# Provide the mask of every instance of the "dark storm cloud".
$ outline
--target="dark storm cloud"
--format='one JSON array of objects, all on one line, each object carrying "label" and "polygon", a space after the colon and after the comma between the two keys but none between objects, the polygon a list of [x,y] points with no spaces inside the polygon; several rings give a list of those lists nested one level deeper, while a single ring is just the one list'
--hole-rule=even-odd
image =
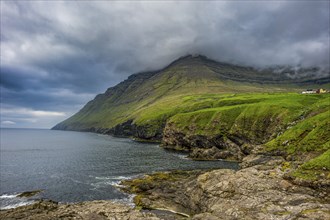
[{"label": "dark storm cloud", "polygon": [[1,1],[1,81],[2,125],[31,126],[27,123],[34,121],[36,125],[52,126],[55,120],[59,121],[72,114],[95,95],[114,85],[135,72],[160,68],[182,55],[200,53],[217,60],[262,67],[275,64],[286,65],[318,66],[329,69],[329,1],[273,1],[269,2],[255,1],[213,1],[207,2],[131,1],[98,1],[94,2],[80,1]]}]

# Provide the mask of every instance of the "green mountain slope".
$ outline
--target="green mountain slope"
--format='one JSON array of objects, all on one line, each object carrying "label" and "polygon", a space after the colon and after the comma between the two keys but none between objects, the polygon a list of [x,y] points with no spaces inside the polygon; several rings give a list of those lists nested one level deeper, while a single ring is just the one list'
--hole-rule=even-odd
[{"label": "green mountain slope", "polygon": [[[297,91],[309,84],[327,82],[327,79],[320,79],[316,80],[304,78],[305,79],[294,80],[286,76],[272,73],[268,71],[259,71],[249,67],[236,66],[231,64],[221,63],[211,60],[203,56],[186,56],[175,61],[165,68],[159,71],[139,73],[131,75],[128,79],[120,83],[116,86],[108,89],[105,93],[98,95],[76,114],[70,118],[56,125],[53,129],[88,131],[94,131],[104,133],[108,133],[121,136],[133,136],[138,138],[147,139],[160,140],[162,135],[162,131],[168,118],[178,113],[183,112],[193,111],[218,105],[213,99],[217,99],[218,95],[223,94],[243,93],[252,92],[274,92]],[[200,94],[208,94],[206,98],[199,98]],[[212,94],[219,94],[213,98]],[[190,94],[192,97],[185,97]]]},{"label": "green mountain slope", "polygon": [[163,69],[158,71],[133,74],[128,79],[109,89],[104,93],[96,96],[94,100],[90,101],[76,114],[55,126],[53,129],[88,131],[96,132],[118,136],[124,136],[146,141],[161,141],[161,145],[166,148],[189,151],[192,159],[225,159],[242,160],[246,155],[258,153],[273,155],[280,155],[290,161],[282,166],[293,168],[289,178],[297,178],[315,186],[314,182],[320,179],[322,186],[330,181],[329,151],[330,147],[330,94],[299,94],[306,88],[329,88],[330,77],[316,78],[305,74],[304,78],[293,79],[288,74],[274,74],[272,69],[258,70],[252,68],[216,62],[203,56],[186,56],[175,61]]}]

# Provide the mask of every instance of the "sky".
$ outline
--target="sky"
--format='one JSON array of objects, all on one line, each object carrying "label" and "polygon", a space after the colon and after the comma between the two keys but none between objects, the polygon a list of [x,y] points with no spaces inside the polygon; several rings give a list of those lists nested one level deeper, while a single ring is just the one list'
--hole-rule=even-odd
[{"label": "sky", "polygon": [[323,68],[329,68],[330,1],[260,1],[138,1],[76,1],[1,1],[1,85],[1,127],[42,128],[49,128],[74,114],[99,93],[103,93],[107,88],[115,85],[133,73],[161,68],[180,57],[189,54],[201,54],[219,61],[264,68],[270,65],[316,66]]}]

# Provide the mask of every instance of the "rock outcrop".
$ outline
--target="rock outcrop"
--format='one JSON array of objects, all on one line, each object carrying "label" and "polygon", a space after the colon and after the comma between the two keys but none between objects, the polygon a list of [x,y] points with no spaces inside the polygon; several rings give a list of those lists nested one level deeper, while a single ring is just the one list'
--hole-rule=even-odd
[{"label": "rock outcrop", "polygon": [[170,149],[185,151],[189,151],[189,158],[196,160],[213,160],[222,159],[240,161],[253,150],[253,144],[249,144],[249,141],[241,137],[217,135],[196,135],[193,130],[189,133],[185,133],[175,127],[175,125],[171,123],[167,123],[163,132],[162,147]]},{"label": "rock outcrop", "polygon": [[325,188],[319,191],[306,187],[295,185],[283,178],[286,172],[285,163],[284,159],[280,157],[253,156],[244,159],[243,169],[236,171],[226,169],[222,169],[199,173],[193,172],[186,174],[169,173],[167,177],[158,182],[158,178],[151,175],[139,180],[124,183],[129,189],[138,194],[135,201],[139,206],[147,208],[158,208],[169,209],[188,214],[195,220],[200,219],[283,219],[330,219],[330,211],[329,188]]}]

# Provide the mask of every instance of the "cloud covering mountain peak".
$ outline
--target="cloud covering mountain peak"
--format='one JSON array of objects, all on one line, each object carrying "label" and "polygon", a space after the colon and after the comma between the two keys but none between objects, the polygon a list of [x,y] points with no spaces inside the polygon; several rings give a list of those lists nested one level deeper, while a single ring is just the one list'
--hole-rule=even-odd
[{"label": "cloud covering mountain peak", "polygon": [[[161,68],[182,55],[189,54],[203,54],[212,59],[220,61],[263,68],[267,66],[275,65],[329,68],[329,1],[280,1],[262,2],[211,1],[206,3],[197,1],[91,1],[3,1],[1,5],[1,76],[2,102],[15,108],[31,108],[37,111],[64,111],[70,115],[78,109],[92,96],[121,81],[132,73]],[[71,93],[69,97],[62,97],[63,92]],[[10,117],[4,120],[11,121]]]}]

